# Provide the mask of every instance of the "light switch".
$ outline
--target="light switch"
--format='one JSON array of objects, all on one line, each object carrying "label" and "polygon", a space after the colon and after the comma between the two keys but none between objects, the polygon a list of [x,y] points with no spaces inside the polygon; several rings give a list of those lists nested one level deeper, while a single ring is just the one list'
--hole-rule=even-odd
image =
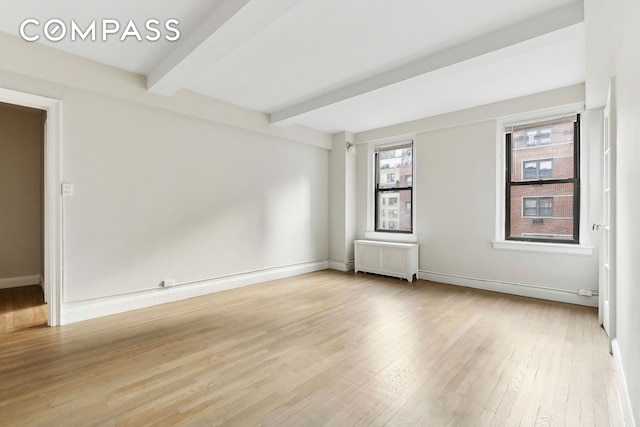
[{"label": "light switch", "polygon": [[69,183],[62,183],[62,196],[65,197],[73,196],[74,191],[74,187],[73,184]]}]

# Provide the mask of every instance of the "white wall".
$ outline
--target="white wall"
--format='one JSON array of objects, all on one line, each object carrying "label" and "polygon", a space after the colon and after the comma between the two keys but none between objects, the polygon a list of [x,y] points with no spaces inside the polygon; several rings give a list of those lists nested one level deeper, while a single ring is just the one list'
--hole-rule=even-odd
[{"label": "white wall", "polygon": [[640,311],[638,307],[640,300],[640,146],[640,51],[637,46],[640,39],[640,4],[636,1],[626,1],[623,26],[609,29],[613,31],[620,31],[621,36],[616,53],[617,63],[615,69],[616,78],[617,136],[617,250],[617,316],[616,320],[617,330],[616,342],[619,348],[619,357],[626,381],[628,392],[628,400],[636,423],[640,422]]},{"label": "white wall", "polygon": [[75,185],[75,196],[64,199],[65,245],[65,301],[77,301],[156,288],[164,278],[175,278],[178,284],[327,258],[327,182],[328,154],[324,149],[270,137],[190,117],[78,91],[70,91],[64,98],[62,179]]},{"label": "white wall", "polygon": [[333,135],[333,141],[332,148],[330,152],[329,171],[329,192],[330,196],[329,215],[329,260],[333,269],[346,269],[345,264],[346,257],[345,248],[345,214],[346,210],[345,185],[346,157],[346,133],[344,132]]},{"label": "white wall", "polygon": [[[172,277],[179,285],[196,281],[224,280],[226,287],[256,282],[280,274],[292,274],[325,267],[328,254],[328,135],[296,127],[285,130],[269,126],[267,116],[184,92],[168,98],[147,93],[141,76],[127,73],[33,44],[19,43],[0,34],[0,87],[62,100],[61,180],[74,184],[75,196],[64,198],[64,232],[63,323],[181,298],[178,289],[160,289],[161,280]],[[145,300],[131,303],[136,294]],[[247,279],[229,283],[242,274]]]},{"label": "white wall", "polygon": [[[520,284],[575,291],[581,288],[598,290],[598,267],[597,256],[584,256],[504,250],[495,250],[491,243],[495,235],[496,201],[496,154],[495,149],[496,121],[486,121],[420,134],[416,137],[419,148],[416,166],[420,172],[417,192],[421,196],[416,207],[420,249],[420,270],[430,274],[432,279],[456,282],[457,277],[488,280],[489,289],[517,292],[517,287],[498,283]],[[555,292],[551,294],[546,292],[537,295],[542,297],[561,298],[566,297]],[[582,302],[574,295],[567,294],[569,301]],[[437,277],[440,272],[455,277]]]},{"label": "white wall", "polygon": [[[420,258],[419,266],[421,277],[437,281],[595,306],[598,298],[583,299],[576,295],[578,288],[598,290],[598,252],[588,256],[569,254],[525,252],[493,249],[492,242],[495,238],[496,216],[496,159],[497,117],[520,113],[529,109],[551,108],[584,100],[583,85],[500,103],[358,135],[358,233],[358,237],[363,237],[366,230],[366,196],[367,144],[375,143],[377,138],[389,138],[394,131],[399,137],[415,131],[417,146],[415,162],[417,180],[415,184],[416,199],[415,208]],[[538,289],[538,287],[551,288],[560,290]]]},{"label": "white wall", "polygon": [[329,213],[329,268],[344,271],[353,270],[353,241],[355,237],[356,197],[355,193],[356,151],[354,146],[347,147],[347,143],[353,143],[354,139],[352,133],[342,132],[333,135],[333,147],[330,153],[329,170],[329,192],[330,196]]}]

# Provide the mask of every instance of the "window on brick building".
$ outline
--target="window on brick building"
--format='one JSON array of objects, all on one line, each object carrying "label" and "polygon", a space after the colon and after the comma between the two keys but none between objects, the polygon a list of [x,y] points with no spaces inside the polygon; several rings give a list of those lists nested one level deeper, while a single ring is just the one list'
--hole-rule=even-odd
[{"label": "window on brick building", "polygon": [[528,217],[553,217],[553,197],[523,197],[523,216]]},{"label": "window on brick building", "polygon": [[[375,231],[389,231],[411,233],[413,226],[411,207],[413,192],[412,178],[413,174],[413,143],[404,143],[397,145],[378,147],[375,152],[375,163],[376,167],[375,180]],[[399,218],[395,221],[382,221],[386,213],[389,218]],[[383,211],[382,206],[388,206],[393,207],[387,212]]]},{"label": "window on brick building", "polygon": [[549,179],[553,178],[553,159],[547,159],[543,160],[523,160],[523,179],[528,180]]},{"label": "window on brick building", "polygon": [[579,177],[579,115],[533,123],[513,124],[506,129],[506,164],[505,239],[527,241],[569,243],[579,243]]}]

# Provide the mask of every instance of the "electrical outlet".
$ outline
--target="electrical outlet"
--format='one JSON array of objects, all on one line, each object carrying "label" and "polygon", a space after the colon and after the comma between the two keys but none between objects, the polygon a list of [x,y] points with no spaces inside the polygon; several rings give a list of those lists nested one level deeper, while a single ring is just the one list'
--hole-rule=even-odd
[{"label": "electrical outlet", "polygon": [[578,293],[580,296],[587,297],[591,297],[593,296],[593,292],[590,290],[583,289],[579,289]]},{"label": "electrical outlet", "polygon": [[165,287],[172,287],[176,285],[176,283],[175,279],[171,278],[173,279],[164,279],[162,283],[162,286]]}]

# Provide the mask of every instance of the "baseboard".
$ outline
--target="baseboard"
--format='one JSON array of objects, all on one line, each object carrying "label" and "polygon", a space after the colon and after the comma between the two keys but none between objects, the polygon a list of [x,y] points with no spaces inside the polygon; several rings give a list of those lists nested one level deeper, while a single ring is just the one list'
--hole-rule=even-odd
[{"label": "baseboard", "polygon": [[62,304],[61,324],[68,324],[91,319],[177,301],[270,281],[327,269],[328,261],[317,261],[244,273],[166,288],[160,288],[131,294],[114,296]]},{"label": "baseboard", "polygon": [[626,427],[636,427],[636,423],[633,414],[630,398],[623,366],[621,359],[620,351],[617,340],[614,338],[611,343],[613,356],[616,366],[617,375],[619,386],[620,398],[622,406],[624,419]]},{"label": "baseboard", "polygon": [[0,279],[0,289],[5,289],[25,286],[34,285],[38,284],[42,286],[42,280],[41,275],[29,275],[27,276],[13,277]]},{"label": "baseboard", "polygon": [[425,271],[421,270],[418,275],[419,279],[454,285],[498,292],[522,296],[594,307],[598,307],[598,297],[594,296],[587,298],[579,296],[576,291],[571,290],[557,289],[533,285],[502,281],[491,280],[437,272]]},{"label": "baseboard", "polygon": [[347,261],[345,260],[341,260],[329,259],[328,262],[328,268],[334,270],[342,271],[344,272],[353,271],[354,269],[355,264],[354,260]]}]

